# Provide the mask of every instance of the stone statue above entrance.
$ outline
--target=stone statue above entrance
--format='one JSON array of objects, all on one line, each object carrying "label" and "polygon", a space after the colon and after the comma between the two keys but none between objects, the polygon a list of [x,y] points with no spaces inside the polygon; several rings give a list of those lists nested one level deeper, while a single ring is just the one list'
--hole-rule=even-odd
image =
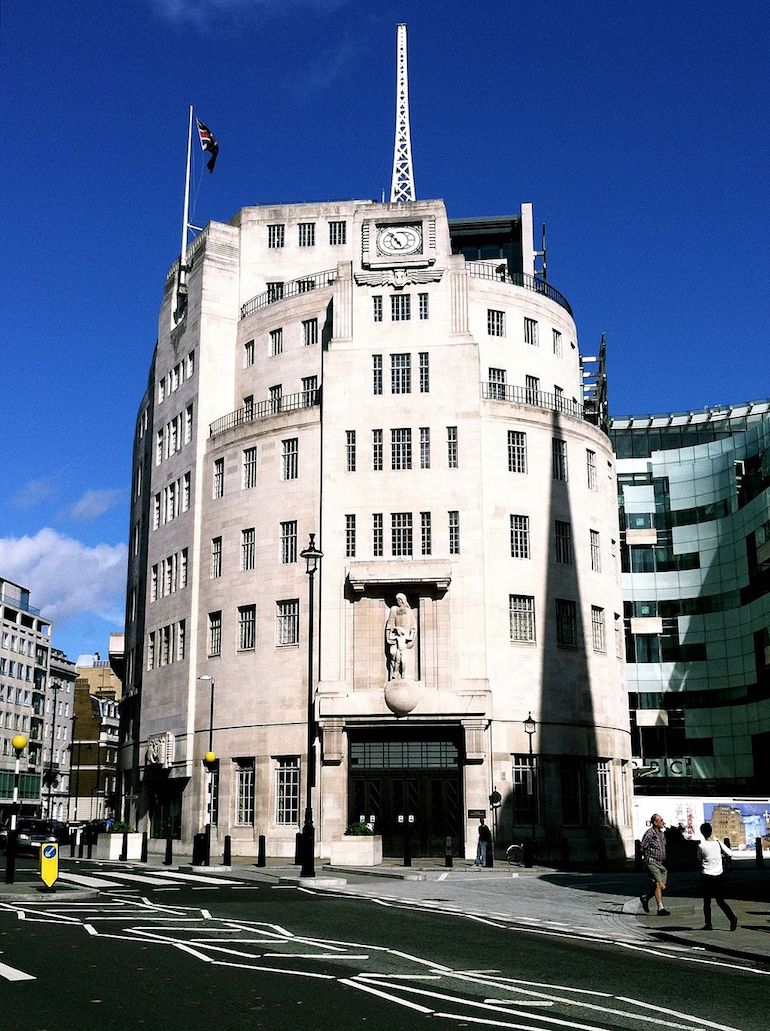
[{"label": "stone statue above entrance", "polygon": [[416,616],[403,593],[397,593],[396,604],[390,608],[385,628],[385,641],[387,649],[387,658],[388,680],[413,680],[413,674],[410,668],[410,658],[409,653],[414,647],[417,636]]}]

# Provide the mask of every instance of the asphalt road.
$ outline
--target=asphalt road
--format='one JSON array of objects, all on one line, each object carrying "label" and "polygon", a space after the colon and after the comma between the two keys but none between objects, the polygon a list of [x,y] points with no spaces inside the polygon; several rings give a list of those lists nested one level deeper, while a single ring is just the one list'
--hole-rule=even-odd
[{"label": "asphalt road", "polygon": [[[364,898],[238,878],[237,873],[199,879],[170,871],[151,874],[122,867],[122,887],[104,888],[98,898],[77,900],[62,893],[30,901],[0,901],[0,1027],[5,1031],[126,1031],[131,1028],[270,1028],[276,1031],[365,1028],[369,1031],[396,1031],[424,1027],[570,1029],[692,1029],[756,1031],[765,1030],[769,970],[686,950],[651,948],[646,943],[593,941],[580,934],[497,921],[474,913],[452,912],[436,898],[431,909],[392,899]],[[78,875],[103,879],[113,876],[109,868],[78,864]]]}]

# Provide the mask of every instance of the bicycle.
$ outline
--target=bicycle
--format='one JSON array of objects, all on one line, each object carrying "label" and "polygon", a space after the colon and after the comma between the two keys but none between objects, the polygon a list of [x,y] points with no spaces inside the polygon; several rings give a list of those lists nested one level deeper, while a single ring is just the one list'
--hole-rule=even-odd
[{"label": "bicycle", "polygon": [[506,857],[507,861],[510,866],[523,866],[524,862],[523,845],[516,843],[512,843],[506,850]]}]

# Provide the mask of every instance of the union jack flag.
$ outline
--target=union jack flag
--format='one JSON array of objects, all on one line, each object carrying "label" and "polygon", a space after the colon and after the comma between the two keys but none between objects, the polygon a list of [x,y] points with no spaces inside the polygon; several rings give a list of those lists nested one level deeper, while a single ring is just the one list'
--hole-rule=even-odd
[{"label": "union jack flag", "polygon": [[211,174],[214,169],[219,150],[219,146],[217,141],[210,129],[196,117],[197,128],[201,147],[203,151],[207,152],[211,155],[206,167]]}]

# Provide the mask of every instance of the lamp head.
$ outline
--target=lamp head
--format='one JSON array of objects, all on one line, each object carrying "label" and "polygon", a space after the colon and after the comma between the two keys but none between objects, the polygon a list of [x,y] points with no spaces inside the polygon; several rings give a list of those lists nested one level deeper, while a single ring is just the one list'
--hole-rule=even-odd
[{"label": "lamp head", "polygon": [[530,711],[527,718],[524,722],[524,729],[526,733],[530,736],[536,732],[537,724],[535,720],[532,716]]},{"label": "lamp head", "polygon": [[320,560],[324,554],[315,546],[315,533],[309,534],[309,542],[307,548],[300,552],[300,557],[306,560],[306,571],[308,575],[313,575],[316,571]]},{"label": "lamp head", "polygon": [[20,756],[22,752],[26,747],[28,743],[28,740],[22,733],[13,737],[11,744],[17,755]]},{"label": "lamp head", "polygon": [[205,765],[209,767],[213,766],[216,763],[217,759],[216,753],[212,751],[207,751],[204,756],[203,760]]}]

